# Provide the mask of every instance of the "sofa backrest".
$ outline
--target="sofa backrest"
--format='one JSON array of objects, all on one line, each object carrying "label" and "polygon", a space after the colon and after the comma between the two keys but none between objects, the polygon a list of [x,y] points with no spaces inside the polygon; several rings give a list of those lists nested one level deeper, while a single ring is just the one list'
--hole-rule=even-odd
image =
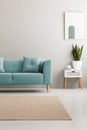
[{"label": "sofa backrest", "polygon": [[18,72],[22,72],[23,63],[23,59],[4,59],[4,66],[5,72],[9,73],[8,72],[14,73],[15,71],[15,73]]},{"label": "sofa backrest", "polygon": [[[23,59],[4,59],[4,68],[5,72],[10,73],[14,73],[23,72]],[[45,60],[41,59],[39,66],[39,72],[43,73],[43,65]]]}]

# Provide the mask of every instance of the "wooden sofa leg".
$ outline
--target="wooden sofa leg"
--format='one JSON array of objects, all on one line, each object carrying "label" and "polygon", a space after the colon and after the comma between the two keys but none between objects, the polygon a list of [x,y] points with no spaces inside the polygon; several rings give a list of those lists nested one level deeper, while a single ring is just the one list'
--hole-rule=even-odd
[{"label": "wooden sofa leg", "polygon": [[49,91],[49,85],[46,85],[46,89],[48,93]]}]

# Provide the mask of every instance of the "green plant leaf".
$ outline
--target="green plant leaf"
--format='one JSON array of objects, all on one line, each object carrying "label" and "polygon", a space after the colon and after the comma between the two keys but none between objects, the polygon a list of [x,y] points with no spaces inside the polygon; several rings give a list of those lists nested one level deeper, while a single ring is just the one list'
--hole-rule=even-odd
[{"label": "green plant leaf", "polygon": [[80,61],[79,60],[81,59],[83,48],[83,44],[80,48],[77,44],[75,45],[72,44],[72,53],[74,60]]}]

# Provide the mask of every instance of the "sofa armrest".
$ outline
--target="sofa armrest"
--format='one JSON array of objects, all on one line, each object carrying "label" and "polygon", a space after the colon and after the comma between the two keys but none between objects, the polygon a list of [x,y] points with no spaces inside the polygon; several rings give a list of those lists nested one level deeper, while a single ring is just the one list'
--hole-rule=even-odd
[{"label": "sofa armrest", "polygon": [[43,64],[43,83],[46,84],[51,84],[52,82],[52,64],[51,60],[45,60]]}]

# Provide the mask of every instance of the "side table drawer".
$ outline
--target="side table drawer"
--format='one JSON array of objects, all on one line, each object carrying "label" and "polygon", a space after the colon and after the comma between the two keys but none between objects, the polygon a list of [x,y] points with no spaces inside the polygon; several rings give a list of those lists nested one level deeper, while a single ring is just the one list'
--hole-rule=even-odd
[{"label": "side table drawer", "polygon": [[73,78],[76,77],[82,77],[82,71],[72,71],[70,72],[65,70],[64,73],[64,77],[72,78],[73,76]]}]

